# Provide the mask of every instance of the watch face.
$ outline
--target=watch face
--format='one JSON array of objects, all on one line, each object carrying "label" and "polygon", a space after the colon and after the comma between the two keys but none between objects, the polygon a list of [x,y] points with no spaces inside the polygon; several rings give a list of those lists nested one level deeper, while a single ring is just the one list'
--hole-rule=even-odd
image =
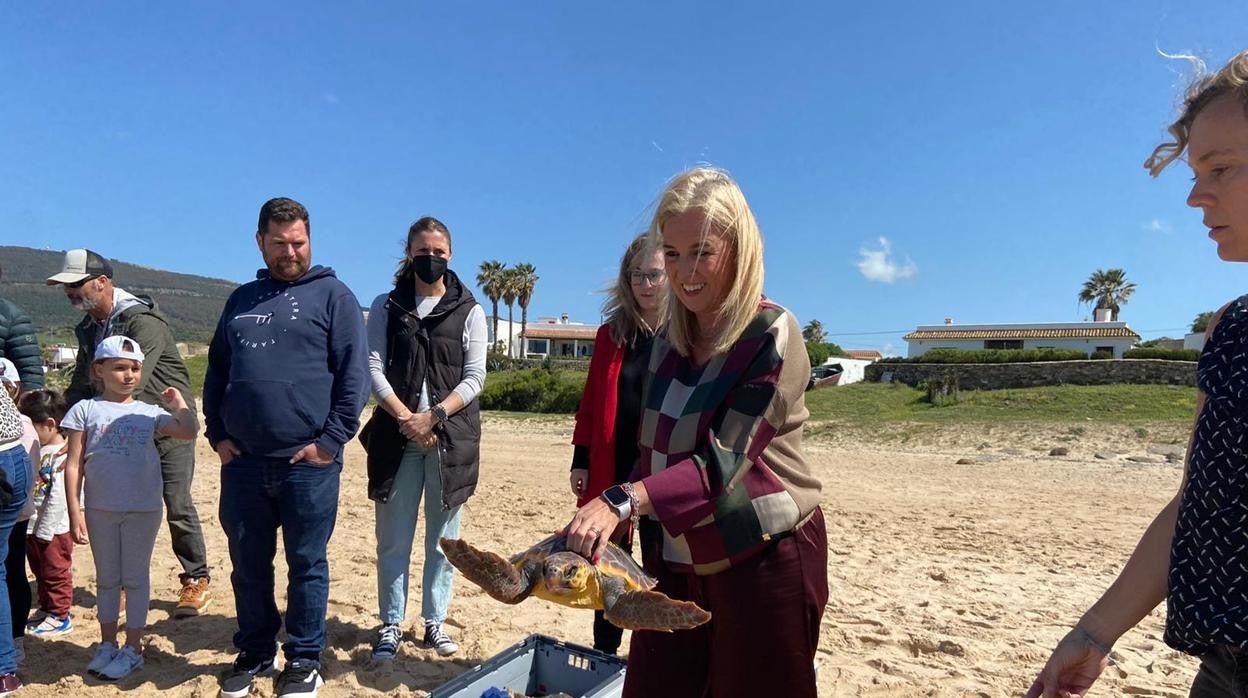
[{"label": "watch face", "polygon": [[629,503],[629,497],[618,485],[604,490],[603,495],[609,504],[618,508],[625,506]]}]

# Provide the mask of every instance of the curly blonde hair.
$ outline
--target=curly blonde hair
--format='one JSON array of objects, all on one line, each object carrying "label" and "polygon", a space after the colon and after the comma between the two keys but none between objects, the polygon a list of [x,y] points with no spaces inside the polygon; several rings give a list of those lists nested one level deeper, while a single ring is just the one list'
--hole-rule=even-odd
[{"label": "curly blonde hair", "polygon": [[[714,230],[722,232],[732,259],[734,281],[721,306],[717,309],[719,334],[712,338],[712,354],[726,353],[740,337],[757,312],[763,289],[764,276],[762,235],[756,220],[741,189],[725,170],[709,167],[699,167],[679,174],[668,183],[656,207],[649,234],[656,249],[662,249],[662,228],[668,219],[689,211],[698,211],[704,219],[702,235]],[[694,316],[675,297],[675,284],[670,281],[661,307],[659,324],[665,331],[673,347],[683,356],[692,355]]]},{"label": "curly blonde hair", "polygon": [[1215,100],[1228,95],[1235,97],[1244,108],[1248,117],[1248,49],[1233,57],[1217,72],[1204,75],[1204,63],[1197,58],[1190,56],[1179,57],[1194,62],[1198,76],[1187,89],[1184,96],[1181,116],[1168,129],[1174,140],[1157,146],[1144,164],[1152,176],[1156,177],[1169,165],[1183,155],[1188,145],[1191,126],[1202,110]]}]

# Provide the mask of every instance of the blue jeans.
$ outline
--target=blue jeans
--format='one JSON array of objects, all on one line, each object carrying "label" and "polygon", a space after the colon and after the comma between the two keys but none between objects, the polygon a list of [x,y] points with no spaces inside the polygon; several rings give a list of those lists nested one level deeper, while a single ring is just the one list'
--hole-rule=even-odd
[{"label": "blue jeans", "polygon": [[[13,490],[13,500],[0,510],[0,561],[7,557],[10,534],[16,524],[18,516],[29,494],[30,487],[29,476],[29,456],[25,449],[19,446],[0,452],[0,471]],[[7,587],[7,576],[4,565],[0,565],[0,675],[17,672],[17,661],[13,639],[13,628],[9,593]]]},{"label": "blue jeans", "polygon": [[288,573],[286,624],[287,641],[282,647],[287,660],[302,659],[319,666],[319,657],[326,644],[326,616],[329,586],[328,543],[335,525],[342,465],[340,458],[330,465],[289,464],[287,458],[267,458],[243,454],[222,467],[219,515],[228,541],[232,567],[231,582],[234,590],[238,630],[232,641],[241,652],[265,659],[274,656],[277,634],[283,623],[274,599],[274,567],[277,528],[282,529]]},{"label": "blue jeans", "polygon": [[441,622],[445,620],[451,595],[453,568],[440,548],[439,538],[458,538],[461,507],[457,506],[448,511],[442,510],[442,486],[438,448],[427,449],[408,444],[395,477],[392,495],[388,502],[375,504],[375,532],[377,543],[377,564],[379,609],[382,622],[386,624],[399,624],[405,619],[410,563],[419,507],[423,491],[426,517],[425,554],[422,582],[422,616],[426,621]]}]

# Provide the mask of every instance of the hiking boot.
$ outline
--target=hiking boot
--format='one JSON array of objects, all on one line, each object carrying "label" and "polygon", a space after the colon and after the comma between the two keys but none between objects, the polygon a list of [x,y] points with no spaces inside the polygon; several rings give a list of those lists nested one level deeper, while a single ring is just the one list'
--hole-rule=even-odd
[{"label": "hiking boot", "polygon": [[306,660],[296,659],[288,663],[277,679],[276,688],[276,698],[315,698],[320,688],[324,683],[319,673],[319,666]]},{"label": "hiking boot", "polygon": [[222,675],[219,694],[221,698],[243,698],[249,695],[256,676],[263,675],[268,675],[276,672],[276,661],[273,656],[266,659],[256,659],[244,653],[238,655],[231,668]]},{"label": "hiking boot", "polygon": [[40,622],[27,628],[26,632],[31,635],[42,638],[54,637],[70,633],[74,629],[70,616],[66,615],[63,619],[50,614],[44,617]]},{"label": "hiking boot", "polygon": [[376,664],[390,661],[396,657],[402,634],[400,627],[396,624],[386,624],[380,629],[372,650],[372,659]]},{"label": "hiking boot", "polygon": [[0,696],[6,696],[14,693],[23,687],[23,684],[15,673],[0,674]]},{"label": "hiking boot", "polygon": [[108,664],[96,672],[100,678],[113,681],[120,679],[143,667],[144,662],[141,652],[128,644],[122,647]]},{"label": "hiking boot", "polygon": [[88,673],[94,675],[98,675],[98,672],[109,664],[120,650],[113,642],[100,642],[97,647],[93,656],[86,668]]},{"label": "hiking boot", "polygon": [[188,579],[184,581],[173,616],[177,618],[193,617],[199,615],[206,610],[210,603],[209,578],[200,578],[198,579]]},{"label": "hiking boot", "polygon": [[458,645],[447,636],[442,628],[442,624],[438,622],[432,622],[426,621],[423,641],[426,646],[435,650],[439,656],[447,657],[458,651]]}]

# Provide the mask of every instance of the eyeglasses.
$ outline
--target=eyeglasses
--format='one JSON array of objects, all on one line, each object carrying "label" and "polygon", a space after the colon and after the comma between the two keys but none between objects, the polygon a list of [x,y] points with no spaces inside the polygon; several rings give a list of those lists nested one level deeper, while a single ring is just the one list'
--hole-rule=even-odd
[{"label": "eyeglasses", "polygon": [[648,281],[651,285],[656,286],[663,282],[666,276],[665,271],[656,269],[645,272],[634,270],[629,273],[629,280],[632,285],[642,285],[643,281]]},{"label": "eyeglasses", "polygon": [[64,284],[66,287],[72,289],[78,289],[82,287],[91,281],[95,280],[99,276],[92,276],[73,283]]}]

